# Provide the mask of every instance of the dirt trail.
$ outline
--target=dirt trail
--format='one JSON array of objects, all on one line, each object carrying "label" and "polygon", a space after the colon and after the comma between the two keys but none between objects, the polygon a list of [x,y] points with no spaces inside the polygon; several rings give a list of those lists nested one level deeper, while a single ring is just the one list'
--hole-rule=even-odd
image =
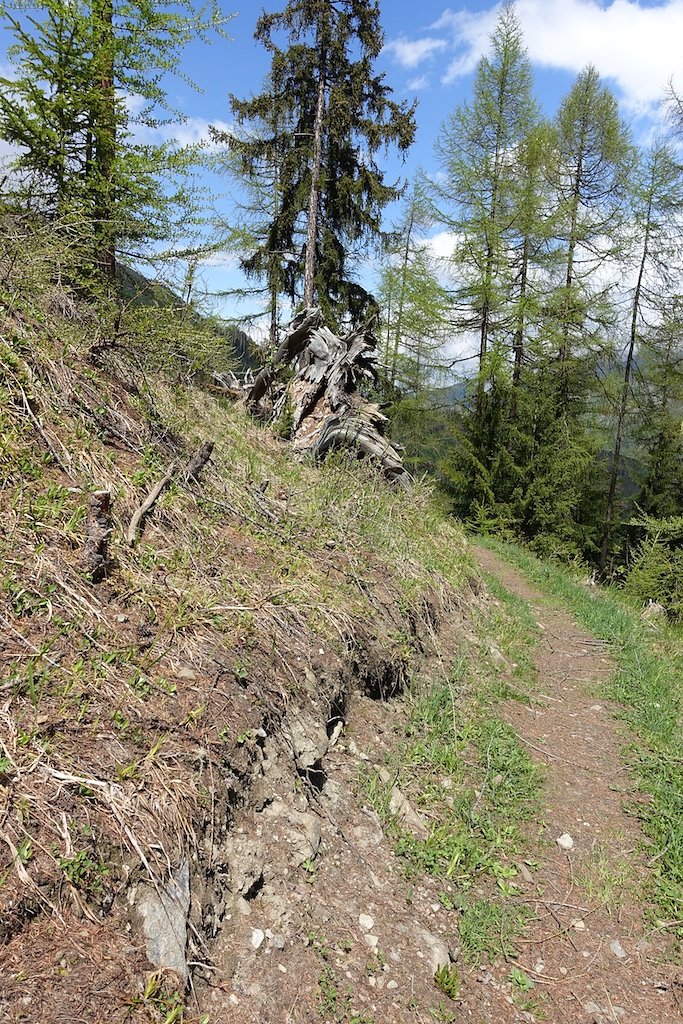
[{"label": "dirt trail", "polygon": [[[568,1022],[654,1024],[683,1021],[683,978],[669,962],[671,950],[663,933],[645,923],[641,895],[648,869],[637,819],[626,814],[623,803],[639,798],[619,753],[628,736],[625,727],[613,718],[613,707],[596,694],[613,667],[605,649],[581,630],[567,614],[549,605],[517,572],[491,551],[476,550],[481,565],[513,593],[529,601],[543,634],[535,655],[539,689],[532,707],[509,701],[500,710],[547,773],[537,869],[525,870],[524,901],[532,906],[535,914],[519,943],[520,964],[545,996],[545,1019],[557,1024]],[[573,847],[566,851],[556,842],[564,833],[572,837]],[[498,985],[495,969],[488,984]],[[523,1019],[513,1014],[500,1019]]]}]

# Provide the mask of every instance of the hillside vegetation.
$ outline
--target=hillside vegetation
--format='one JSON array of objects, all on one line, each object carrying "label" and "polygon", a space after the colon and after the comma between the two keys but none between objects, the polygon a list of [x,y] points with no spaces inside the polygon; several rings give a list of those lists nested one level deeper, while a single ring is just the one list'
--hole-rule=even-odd
[{"label": "hillside vegetation", "polygon": [[[115,989],[132,1000],[149,965],[142,954],[128,956],[126,893],[143,880],[157,888],[185,857],[200,874],[230,827],[232,808],[241,804],[266,738],[281,730],[285,717],[305,705],[322,728],[343,720],[348,694],[355,687],[381,698],[400,690],[440,621],[463,602],[475,577],[460,529],[444,519],[426,486],[408,495],[390,488],[372,468],[337,456],[318,469],[294,462],[287,445],[253,422],[244,411],[198,385],[179,358],[160,369],[155,346],[166,331],[170,349],[177,343],[177,314],[166,319],[153,339],[138,325],[122,345],[92,344],[102,327],[90,306],[39,273],[41,250],[22,250],[2,268],[0,446],[2,727],[1,742],[3,863],[0,872],[2,936],[10,963],[31,948],[39,965],[49,953],[54,920],[80,920],[82,941],[95,950],[102,992],[88,999],[93,1019],[101,1019]],[[174,477],[130,546],[125,538],[133,513],[173,462],[181,468],[205,440],[216,444],[201,482]],[[91,494],[109,490],[113,516],[107,563],[94,583],[83,554]],[[39,985],[45,1004],[55,1009],[62,998]],[[197,930],[191,940],[200,961],[207,955]],[[78,984],[79,970],[63,969],[64,985]]]}]

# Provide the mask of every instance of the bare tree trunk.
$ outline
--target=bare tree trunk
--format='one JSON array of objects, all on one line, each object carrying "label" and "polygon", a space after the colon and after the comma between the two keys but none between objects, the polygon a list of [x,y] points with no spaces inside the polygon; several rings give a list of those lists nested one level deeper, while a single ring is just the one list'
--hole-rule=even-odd
[{"label": "bare tree trunk", "polygon": [[626,414],[633,366],[642,288],[646,263],[649,256],[649,244],[651,225],[652,203],[650,199],[648,207],[643,248],[633,303],[631,321],[629,342],[617,422],[614,451],[613,452],[604,529],[602,537],[599,565],[600,572],[604,572],[607,564],[614,523],[614,513]]},{"label": "bare tree trunk", "polygon": [[319,206],[319,191],[322,163],[322,144],[323,124],[325,109],[325,101],[326,75],[324,55],[321,51],[317,104],[314,132],[313,153],[313,161],[311,171],[311,182],[308,215],[305,268],[304,281],[304,306],[309,307],[313,306],[314,300],[314,281],[316,266],[317,223]]}]

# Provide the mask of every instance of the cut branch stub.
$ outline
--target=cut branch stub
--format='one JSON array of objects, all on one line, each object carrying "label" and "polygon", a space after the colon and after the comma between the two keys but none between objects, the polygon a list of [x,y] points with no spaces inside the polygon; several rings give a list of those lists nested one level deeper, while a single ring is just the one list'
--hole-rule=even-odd
[{"label": "cut branch stub", "polygon": [[187,482],[198,482],[202,471],[206,464],[209,460],[215,446],[214,440],[203,443],[187,465],[183,473],[184,477]]}]

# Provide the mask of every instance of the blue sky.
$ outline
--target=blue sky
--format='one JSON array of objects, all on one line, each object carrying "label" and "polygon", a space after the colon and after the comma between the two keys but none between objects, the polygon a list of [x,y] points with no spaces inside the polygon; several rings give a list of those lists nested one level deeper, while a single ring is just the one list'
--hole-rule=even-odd
[{"label": "blue sky", "polygon": [[[517,0],[516,7],[536,74],[537,97],[551,116],[579,70],[591,61],[619,97],[624,118],[632,124],[635,137],[644,141],[654,132],[661,117],[661,98],[670,78],[683,93],[683,0]],[[470,89],[473,69],[486,48],[499,8],[494,4],[476,0],[447,7],[442,0],[386,0],[381,4],[385,46],[378,63],[397,99],[419,98],[417,140],[405,163],[389,160],[390,173],[410,177],[420,165],[428,170],[434,166],[433,144],[443,120]],[[262,9],[280,10],[285,0],[268,0],[264,3],[247,0],[229,25],[230,41],[220,39],[211,47],[198,43],[187,48],[183,69],[203,88],[201,93],[194,92],[179,77],[169,80],[169,96],[188,116],[188,122],[174,132],[186,140],[205,138],[209,123],[230,124],[228,94],[243,97],[258,91],[269,66],[266,53],[253,39],[254,26]],[[205,279],[212,289],[231,287],[239,279],[228,261],[207,270]],[[228,197],[216,195],[217,204],[224,216],[231,217]],[[211,182],[213,188],[220,189],[221,183]]]}]

